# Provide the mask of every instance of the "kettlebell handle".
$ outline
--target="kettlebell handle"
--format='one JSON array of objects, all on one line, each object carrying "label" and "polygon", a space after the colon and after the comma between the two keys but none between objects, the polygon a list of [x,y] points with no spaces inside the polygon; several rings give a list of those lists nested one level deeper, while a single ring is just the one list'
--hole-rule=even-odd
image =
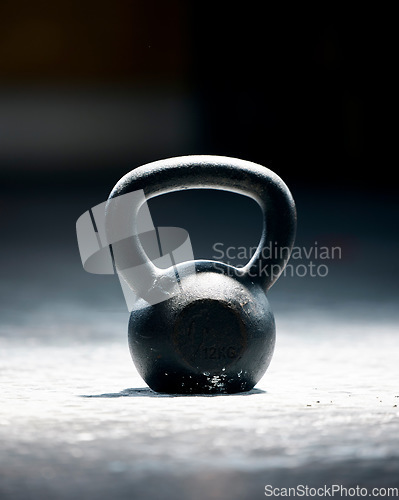
[{"label": "kettlebell handle", "polygon": [[[249,161],[220,156],[196,155],[171,158],[146,164],[133,170],[120,179],[111,192],[109,200],[137,190],[143,190],[146,200],[167,193],[189,189],[212,189],[223,190],[245,195],[253,199],[260,205],[263,215],[263,231],[256,253],[244,268],[240,269],[240,275],[249,275],[252,281],[258,283],[266,291],[272,286],[286,266],[294,242],[296,227],[296,212],[294,200],[286,184],[273,172],[267,168]],[[133,230],[131,241],[131,249],[142,265],[146,265],[154,280],[162,275],[163,271],[150,262],[143,249],[137,234],[137,215],[141,205],[134,206],[130,213],[124,216],[124,221],[128,223]],[[108,202],[106,213],[106,228],[117,222],[116,205]],[[265,256],[264,248],[273,250]],[[123,275],[123,268],[117,270]]]}]

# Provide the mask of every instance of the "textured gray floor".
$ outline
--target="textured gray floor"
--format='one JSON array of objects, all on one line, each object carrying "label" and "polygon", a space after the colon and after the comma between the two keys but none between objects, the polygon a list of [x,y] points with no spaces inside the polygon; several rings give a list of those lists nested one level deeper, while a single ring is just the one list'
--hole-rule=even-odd
[{"label": "textured gray floor", "polygon": [[[112,341],[99,337],[94,324],[88,324],[66,340],[64,334],[72,325],[46,326],[51,329],[41,339],[34,335],[23,342],[15,336],[1,341],[1,373],[2,401],[0,409],[1,474],[0,485],[1,498],[166,498],[263,498],[265,484],[276,487],[333,485],[381,487],[399,486],[399,338],[393,324],[346,324],[321,319],[309,329],[304,317],[293,319],[298,335],[290,333],[294,324],[287,320],[279,322],[278,344],[273,361],[266,375],[251,393],[231,396],[191,397],[159,396],[149,390],[133,368],[124,338],[112,334]],[[117,314],[112,328],[118,331],[124,320]]]}]

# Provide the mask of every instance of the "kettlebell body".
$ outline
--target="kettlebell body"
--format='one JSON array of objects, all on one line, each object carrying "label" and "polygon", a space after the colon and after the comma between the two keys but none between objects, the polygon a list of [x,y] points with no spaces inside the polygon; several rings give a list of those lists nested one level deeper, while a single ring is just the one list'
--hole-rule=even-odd
[{"label": "kettlebell body", "polygon": [[275,343],[275,327],[274,318],[265,294],[259,285],[253,284],[248,277],[236,277],[233,269],[224,268],[212,262],[198,260],[195,264],[196,272],[183,277],[178,285],[179,289],[170,299],[150,306],[143,301],[131,312],[129,324],[129,344],[131,355],[140,374],[150,387],[157,392],[176,393],[214,393],[221,392],[233,393],[251,390],[265,372],[271,360]]},{"label": "kettlebell body", "polygon": [[[123,258],[115,260],[115,266],[141,298],[136,302],[130,316],[128,334],[130,352],[138,372],[150,387],[157,392],[183,394],[234,393],[251,390],[264,374],[270,363],[275,345],[275,320],[265,293],[278,278],[287,263],[294,239],[296,224],[295,204],[288,189],[278,176],[264,167],[238,159],[210,156],[191,156],[169,159],[144,166],[129,173],[116,185],[109,199],[118,202],[117,197],[137,189],[143,189],[147,199],[165,193],[182,189],[201,188],[223,189],[250,196],[258,202],[264,214],[264,229],[258,250],[246,267],[239,269],[220,262],[207,261],[183,262],[172,268],[160,270],[146,257],[135,228],[128,244],[123,245]],[[126,252],[134,254],[135,263],[139,262],[147,279],[146,283],[130,283],[126,269]],[[107,211],[106,222],[108,230],[121,219],[120,208],[113,202]],[[265,256],[263,250],[271,242],[283,251],[273,256]],[[134,228],[140,207],[135,207],[126,220]],[[151,300],[154,288],[158,293],[158,300]],[[159,301],[159,294],[163,292],[165,297]]]}]

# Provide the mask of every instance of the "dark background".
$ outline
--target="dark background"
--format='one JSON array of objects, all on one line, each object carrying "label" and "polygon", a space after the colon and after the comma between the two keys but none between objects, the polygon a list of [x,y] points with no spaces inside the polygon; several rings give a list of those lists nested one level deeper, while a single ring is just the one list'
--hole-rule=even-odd
[{"label": "dark background", "polygon": [[[261,163],[270,162],[290,184],[324,184],[355,187],[387,186],[367,170],[376,166],[386,172],[390,165],[385,165],[389,148],[389,118],[392,107],[388,94],[392,86],[389,12],[383,21],[374,11],[338,9],[300,9],[283,12],[267,6],[258,10],[252,5],[230,8],[183,2],[83,2],[21,2],[17,6],[12,2],[1,2],[0,70],[3,106],[16,106],[12,131],[2,130],[2,165],[7,173],[36,169],[32,180],[61,168],[70,175],[62,181],[79,182],[103,182],[107,186],[134,164],[164,157],[196,152],[237,156]],[[181,143],[163,145],[161,127],[155,127],[156,116],[149,116],[153,109],[141,112],[142,126],[154,125],[153,135],[138,145],[132,129],[129,150],[127,130],[122,141],[111,135],[107,148],[85,151],[76,134],[75,145],[56,135],[77,127],[83,137],[107,141],[107,137],[100,137],[100,130],[85,130],[84,111],[93,111],[90,99],[117,102],[124,99],[128,108],[132,98],[143,94],[161,100],[176,99],[176,116],[170,111],[169,120],[177,119],[179,104],[187,108],[181,127]],[[27,137],[29,132],[39,139],[39,132],[25,129],[31,108],[22,113],[23,97],[35,102],[44,115],[35,117],[37,125],[48,126],[46,120],[53,119],[53,137],[48,137],[48,151],[36,149],[34,158],[28,155],[34,150]],[[78,96],[89,101],[87,110],[83,106],[75,124],[65,110],[78,102]],[[107,110],[109,120],[117,120],[116,105],[102,108],[98,103],[100,121]],[[46,105],[60,98],[59,113],[46,114]],[[21,136],[18,149],[15,132],[19,123]],[[89,177],[85,169],[96,172],[95,179]],[[131,107],[131,114],[138,114],[141,110]],[[114,126],[117,130],[123,126],[116,122]],[[32,147],[25,150],[24,141]],[[107,150],[107,158],[100,153]]]},{"label": "dark background", "polygon": [[[45,311],[48,316],[60,304],[103,309],[107,303],[122,310],[124,306],[116,278],[86,275],[81,266],[75,235],[75,220],[89,208],[104,201],[120,177],[139,165],[167,157],[194,154],[226,155],[253,161],[272,168],[290,187],[298,206],[298,245],[341,246],[343,259],[329,263],[328,278],[283,279],[276,287],[275,306],[277,311],[296,308],[312,317],[312,307],[331,313],[337,306],[352,318],[368,315],[383,319],[395,313],[398,295],[396,254],[398,207],[393,149],[392,38],[389,12],[341,8],[272,8],[270,4],[230,4],[194,2],[109,2],[101,1],[2,2],[0,8],[0,161],[2,250],[1,313],[6,326],[21,321],[24,311]],[[212,244],[220,240],[232,245],[256,245],[260,232],[260,216],[253,203],[235,195],[191,192],[172,195],[154,200],[151,207],[156,225],[175,225],[189,229],[196,257],[212,257]]]}]

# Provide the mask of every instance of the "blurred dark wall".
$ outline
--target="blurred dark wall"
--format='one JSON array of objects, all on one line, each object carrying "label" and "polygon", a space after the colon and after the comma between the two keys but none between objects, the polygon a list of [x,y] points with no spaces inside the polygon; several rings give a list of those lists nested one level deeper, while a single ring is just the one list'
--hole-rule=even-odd
[{"label": "blurred dark wall", "polygon": [[0,73],[3,82],[24,83],[51,82],[57,84],[87,83],[91,84],[108,82],[129,81],[136,83],[142,81],[161,80],[161,84],[179,77],[184,71],[184,61],[187,57],[187,48],[182,39],[185,35],[182,28],[186,20],[184,3],[173,0],[169,2],[117,1],[111,2],[103,0],[80,2],[76,0],[62,0],[58,2],[47,0],[14,2],[5,0],[1,4],[1,40],[0,51],[2,63]]},{"label": "blurred dark wall", "polygon": [[4,2],[0,6],[0,101],[2,109],[0,148],[2,180],[25,173],[30,183],[41,176],[51,183],[48,172],[64,171],[63,183],[94,182],[90,175],[95,169],[97,182],[107,185],[138,164],[169,156],[196,153],[231,155],[270,165],[290,183],[364,187],[385,186],[378,176],[365,174],[371,168],[386,169],[389,163],[385,112],[389,44],[384,37],[387,27],[379,23],[374,12],[364,10],[299,8],[277,10],[271,6],[210,4],[193,2],[93,1]]},{"label": "blurred dark wall", "polygon": [[19,184],[46,183],[54,188],[82,184],[107,186],[137,164],[162,157],[188,153],[193,141],[195,117],[192,111],[191,97],[187,87],[188,75],[187,14],[182,4],[175,1],[165,3],[117,1],[113,2],[97,1],[79,2],[73,1],[2,2],[0,8],[0,127],[0,162],[3,181],[18,178]]}]

